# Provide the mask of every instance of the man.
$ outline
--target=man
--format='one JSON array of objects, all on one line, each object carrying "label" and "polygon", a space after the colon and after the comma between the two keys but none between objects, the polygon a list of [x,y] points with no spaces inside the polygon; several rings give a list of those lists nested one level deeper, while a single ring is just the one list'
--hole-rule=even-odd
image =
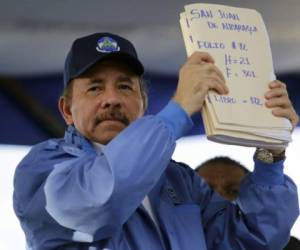
[{"label": "man", "polygon": [[238,198],[240,186],[242,179],[249,173],[248,169],[238,162],[228,157],[222,156],[224,157],[216,157],[208,160],[199,165],[195,170],[201,177],[203,177],[210,187],[216,191],[224,198],[232,201]]},{"label": "man", "polygon": [[[187,166],[171,161],[176,139],[181,137],[192,126],[191,115],[200,111],[208,90],[213,90],[220,94],[228,93],[224,78],[209,54],[198,52],[193,54],[181,68],[177,90],[171,101],[161,112],[153,116],[143,116],[147,103],[142,81],[143,67],[138,58],[134,47],[129,41],[119,36],[108,33],[97,33],[75,40],[66,60],[64,75],[65,92],[59,101],[59,108],[68,126],[65,137],[61,139],[52,139],[35,146],[19,165],[15,174],[14,208],[24,230],[29,249],[78,249],[95,250],[132,249],[137,250],[182,249],[280,249],[287,241],[290,229],[298,215],[298,205],[296,188],[292,181],[282,174],[283,152],[272,152],[281,159],[268,164],[257,161],[254,173],[249,176],[242,187],[238,205],[234,205],[214,194],[207,184]],[[268,107],[272,108],[274,115],[286,117],[296,126],[298,118],[290,102],[283,83],[276,81],[270,84],[270,91],[266,94]]]}]

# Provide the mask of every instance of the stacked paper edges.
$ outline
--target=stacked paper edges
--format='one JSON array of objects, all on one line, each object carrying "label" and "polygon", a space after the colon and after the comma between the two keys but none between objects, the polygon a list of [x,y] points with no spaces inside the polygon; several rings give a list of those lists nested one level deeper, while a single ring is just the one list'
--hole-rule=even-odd
[{"label": "stacked paper edges", "polygon": [[223,72],[230,94],[222,96],[210,91],[201,110],[207,138],[220,143],[276,149],[285,147],[291,140],[291,124],[289,120],[273,116],[270,109],[266,108],[264,95],[268,88],[269,82],[275,79],[269,38],[261,15],[256,10],[209,4],[193,4],[185,6],[185,12],[180,14],[180,24],[188,57],[195,51],[208,52],[214,58],[216,66]]}]

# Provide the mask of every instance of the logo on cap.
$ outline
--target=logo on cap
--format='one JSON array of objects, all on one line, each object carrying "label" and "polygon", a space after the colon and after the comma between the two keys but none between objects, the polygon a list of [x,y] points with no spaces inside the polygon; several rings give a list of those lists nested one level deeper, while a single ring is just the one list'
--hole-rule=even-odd
[{"label": "logo on cap", "polygon": [[113,38],[109,37],[102,37],[97,41],[97,45],[96,49],[98,52],[107,53],[115,52],[120,51],[120,48],[117,43]]}]

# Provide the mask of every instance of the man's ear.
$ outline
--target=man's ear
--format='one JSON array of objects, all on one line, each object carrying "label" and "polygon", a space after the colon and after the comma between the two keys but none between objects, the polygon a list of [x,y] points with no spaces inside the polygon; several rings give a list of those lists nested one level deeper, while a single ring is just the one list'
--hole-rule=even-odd
[{"label": "man's ear", "polygon": [[71,109],[71,105],[70,101],[67,101],[65,97],[61,96],[59,99],[58,106],[60,112],[64,119],[67,124],[68,125],[74,124],[73,123],[73,121]]}]

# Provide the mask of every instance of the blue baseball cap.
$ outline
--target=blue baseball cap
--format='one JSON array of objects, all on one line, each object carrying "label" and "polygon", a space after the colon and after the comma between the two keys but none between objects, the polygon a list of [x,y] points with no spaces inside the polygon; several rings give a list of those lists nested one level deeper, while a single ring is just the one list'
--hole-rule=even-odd
[{"label": "blue baseball cap", "polygon": [[98,62],[104,59],[111,58],[115,58],[116,60],[120,60],[125,61],[128,66],[138,75],[142,75],[144,72],[144,68],[142,64],[139,60],[134,45],[128,40],[124,38],[114,34],[108,33],[97,33],[90,35],[76,39],[73,43],[71,48],[66,58],[64,70],[64,87],[73,79],[78,77]]}]

